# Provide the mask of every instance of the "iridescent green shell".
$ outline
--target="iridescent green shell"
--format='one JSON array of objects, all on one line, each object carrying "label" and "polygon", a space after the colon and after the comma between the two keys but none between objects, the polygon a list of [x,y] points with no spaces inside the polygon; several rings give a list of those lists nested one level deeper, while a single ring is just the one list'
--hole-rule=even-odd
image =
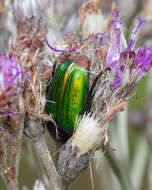
[{"label": "iridescent green shell", "polygon": [[87,88],[88,78],[87,74],[80,65],[76,64],[75,64],[68,70],[67,71],[64,77],[64,79],[65,83],[64,83],[60,98],[58,106],[57,122],[58,121],[60,126],[68,130],[73,131],[76,118],[80,115],[83,110],[83,109],[86,99]]},{"label": "iridescent green shell", "polygon": [[45,110],[49,115],[51,112],[51,117],[54,119],[56,119],[57,108],[57,104],[60,92],[62,87],[61,84],[62,80],[67,70],[69,65],[70,65],[70,61],[68,60],[65,61],[61,64],[59,65],[57,69],[54,78],[53,76],[53,80],[50,86],[49,85],[49,89],[48,91],[46,101]]},{"label": "iridescent green shell", "polygon": [[83,110],[86,100],[87,92],[88,76],[86,72],[82,66],[76,63],[71,63],[71,65],[69,61],[64,61],[57,69],[51,85],[50,92],[49,90],[48,97],[49,101],[52,101],[56,103],[48,102],[46,105],[46,111],[47,113],[51,113],[52,117],[52,118],[56,120],[59,126],[69,131],[73,131],[75,123],[77,116],[79,116]]}]

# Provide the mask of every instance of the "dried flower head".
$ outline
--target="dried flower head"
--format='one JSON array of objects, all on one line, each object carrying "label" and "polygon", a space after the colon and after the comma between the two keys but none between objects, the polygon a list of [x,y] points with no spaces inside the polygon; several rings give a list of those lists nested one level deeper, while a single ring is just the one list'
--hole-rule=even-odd
[{"label": "dried flower head", "polygon": [[23,96],[25,108],[26,115],[28,118],[33,116],[39,118],[41,113],[43,115],[43,107],[45,95],[44,93],[45,85],[42,83],[47,83],[49,77],[47,72],[50,72],[45,64],[43,64],[44,60],[44,53],[43,48],[45,44],[45,36],[47,32],[47,21],[46,17],[47,13],[46,8],[48,6],[48,2],[39,0],[37,1],[32,0],[32,1],[27,0],[23,1],[19,0],[15,0],[13,3],[16,15],[18,27],[18,36],[15,40],[11,42],[10,47],[10,52],[17,56],[18,60],[20,61],[20,65],[24,71],[28,73],[28,79],[25,84],[23,90]]},{"label": "dried flower head", "polygon": [[[134,87],[137,82],[143,77],[150,68],[152,63],[151,55],[152,53],[152,48],[150,47],[151,48],[140,47],[137,52],[133,49],[137,39],[138,34],[142,25],[147,21],[143,20],[139,17],[137,17],[139,23],[137,25],[133,31],[129,42],[124,51],[120,51],[121,35],[122,35],[121,28],[121,24],[119,21],[119,12],[116,10],[112,13],[115,14],[112,25],[111,38],[111,43],[108,49],[107,59],[107,63],[110,68],[115,72],[115,77],[114,81],[112,85],[113,90],[115,90],[121,87],[123,88],[127,85],[130,90]],[[123,96],[125,96],[130,92],[127,92],[127,94]]]},{"label": "dried flower head", "polygon": [[18,166],[17,166],[19,158],[21,148],[22,140],[21,142],[23,128],[24,116],[24,107],[22,99],[22,94],[23,86],[25,81],[28,77],[28,74],[26,72],[22,71],[16,57],[15,56],[10,54],[8,55],[1,53],[0,54],[0,120],[1,124],[0,129],[0,144],[1,148],[0,157],[0,171],[7,185],[11,180],[15,180],[18,175]]},{"label": "dried flower head", "polygon": [[[102,55],[102,68],[109,67],[110,71],[105,73],[99,80],[100,82],[96,86],[92,98],[93,98],[91,107],[91,111],[94,115],[96,119],[100,120],[100,124],[99,127],[103,127],[106,122],[118,111],[122,111],[126,103],[126,99],[133,89],[137,83],[148,71],[152,65],[152,47],[146,48],[142,46],[135,50],[134,47],[140,30],[142,25],[147,22],[138,17],[137,16],[138,22],[137,26],[134,29],[131,35],[128,46],[125,40],[122,29],[122,24],[119,20],[119,12],[116,8],[112,13],[113,17],[111,31],[109,38],[104,38],[103,45],[100,45],[99,55]],[[94,68],[92,65],[93,72],[97,72],[96,67],[96,63]],[[122,46],[122,42],[123,44],[123,49]]]}]

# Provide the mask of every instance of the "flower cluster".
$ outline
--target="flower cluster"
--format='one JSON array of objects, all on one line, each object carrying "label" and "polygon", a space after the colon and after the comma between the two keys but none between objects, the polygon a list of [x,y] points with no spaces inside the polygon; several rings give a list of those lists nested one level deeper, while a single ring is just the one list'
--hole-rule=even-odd
[{"label": "flower cluster", "polygon": [[123,24],[119,22],[119,12],[116,10],[113,11],[114,18],[112,22],[111,38],[111,42],[108,50],[107,59],[107,63],[110,68],[115,71],[115,79],[111,87],[115,90],[119,88],[121,86],[125,86],[128,82],[128,86],[131,90],[135,85],[147,72],[150,68],[152,64],[152,46],[148,48],[143,47],[143,46],[139,48],[137,52],[134,51],[133,48],[136,42],[138,34],[142,25],[147,22],[145,21],[147,20],[143,20],[139,17],[137,17],[139,23],[138,24],[133,31],[129,42],[124,51],[120,51],[120,45],[122,32],[121,31],[121,24]]},{"label": "flower cluster", "polygon": [[[9,108],[9,104],[12,103],[12,102],[14,98],[12,97],[19,95],[21,92],[21,88],[22,84],[28,77],[27,73],[22,71],[21,70],[18,62],[15,56],[11,55],[11,54],[7,56],[6,54],[0,53],[0,101],[1,112],[3,112],[8,114],[12,114],[13,113],[11,109]],[[24,78],[23,76],[24,74]]]},{"label": "flower cluster", "polygon": [[[100,120],[98,127],[101,128],[105,128],[105,132],[108,130],[105,127],[106,123],[114,114],[123,110],[129,94],[130,94],[137,83],[144,75],[148,72],[152,65],[152,46],[148,48],[142,46],[137,49],[137,51],[134,47],[139,33],[142,25],[147,22],[138,17],[137,16],[138,22],[137,26],[133,30],[128,44],[126,43],[123,32],[122,27],[123,23],[119,22],[119,12],[116,8],[112,14],[113,18],[112,20],[111,27],[110,36],[103,35],[104,40],[101,46],[100,44],[100,50],[104,59],[102,59],[102,63],[97,62],[102,65],[102,69],[107,67],[111,70],[107,72],[103,75],[105,76],[100,77],[98,85],[96,85],[92,102],[91,110],[94,116],[94,120]],[[97,72],[97,68],[94,63],[95,67],[92,66],[92,72]],[[99,136],[103,135],[101,131]],[[104,135],[106,140],[106,132]]]},{"label": "flower cluster", "polygon": [[[59,172],[61,176],[63,176],[64,180],[68,182],[75,179],[79,172],[88,166],[90,155],[89,153],[94,151],[103,146],[109,150],[114,151],[108,144],[108,139],[107,132],[109,125],[109,120],[111,120],[112,116],[119,112],[123,111],[129,95],[137,83],[148,71],[152,65],[152,47],[147,48],[143,47],[139,47],[136,51],[134,48],[138,34],[142,25],[147,22],[138,17],[138,23],[132,33],[128,45],[126,42],[123,33],[122,24],[119,20],[119,12],[116,8],[112,14],[113,18],[111,23],[110,36],[105,33],[99,33],[90,35],[78,45],[76,46],[75,53],[78,54],[78,53],[88,55],[90,60],[89,69],[85,71],[89,73],[89,98],[86,107],[89,109],[86,109],[82,116],[80,116],[76,122],[76,129],[72,138],[69,139],[63,147],[60,152],[58,163]],[[97,39],[100,35],[104,38]],[[77,163],[81,163],[79,167],[77,167]]]}]

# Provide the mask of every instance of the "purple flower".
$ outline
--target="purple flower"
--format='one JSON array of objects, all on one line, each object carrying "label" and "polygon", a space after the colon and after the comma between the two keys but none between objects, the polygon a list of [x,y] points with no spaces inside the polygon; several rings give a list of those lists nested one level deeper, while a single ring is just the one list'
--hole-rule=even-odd
[{"label": "purple flower", "polygon": [[28,78],[28,74],[26,72],[22,72],[19,65],[17,60],[15,56],[11,55],[8,55],[0,53],[0,109],[0,114],[8,115],[12,115],[16,117],[17,118],[16,112],[15,114],[12,107],[13,103],[13,97],[18,97],[18,96],[21,92],[22,83]]},{"label": "purple flower", "polygon": [[[19,91],[21,87],[21,83],[27,79],[27,77],[28,77],[26,72],[22,72],[17,61],[16,57],[12,55],[8,55],[8,56],[4,54],[0,53],[0,90],[3,90],[7,92],[13,86],[15,86],[17,91]],[[21,76],[24,75],[24,77]]]},{"label": "purple flower", "polygon": [[113,17],[111,33],[110,39],[110,43],[108,44],[107,61],[107,66],[110,67],[113,73],[114,79],[113,78],[112,88],[114,91],[118,89],[121,84],[121,87],[125,86],[126,84],[129,85],[128,88],[131,87],[131,90],[135,84],[144,76],[151,67],[152,65],[152,46],[148,48],[142,47],[144,46],[140,47],[139,48],[136,52],[134,49],[135,44],[137,40],[138,35],[142,25],[147,22],[138,17],[137,16],[138,22],[137,26],[134,29],[131,35],[128,45],[122,50],[120,47],[120,43],[123,36],[122,34],[122,30],[121,26],[122,24],[119,20],[119,11],[115,9],[113,12]]}]

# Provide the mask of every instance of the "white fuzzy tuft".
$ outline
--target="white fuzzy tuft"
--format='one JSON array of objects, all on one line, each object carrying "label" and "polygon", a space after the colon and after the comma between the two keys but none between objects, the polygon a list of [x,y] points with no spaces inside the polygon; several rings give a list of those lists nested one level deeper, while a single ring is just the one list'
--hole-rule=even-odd
[{"label": "white fuzzy tuft", "polygon": [[97,14],[95,13],[91,13],[93,14],[88,14],[85,19],[83,24],[82,31],[84,37],[85,37],[89,34],[101,32],[103,33],[105,30],[107,20],[104,17],[101,13]]},{"label": "white fuzzy tuft", "polygon": [[72,144],[75,146],[77,146],[79,148],[79,152],[82,153],[88,152],[93,149],[95,149],[99,144],[100,146],[102,139],[103,141],[104,136],[105,128],[99,128],[99,121],[94,119],[90,114],[85,114],[78,120],[76,125],[78,125],[78,127],[76,127],[76,130],[73,136]]}]

